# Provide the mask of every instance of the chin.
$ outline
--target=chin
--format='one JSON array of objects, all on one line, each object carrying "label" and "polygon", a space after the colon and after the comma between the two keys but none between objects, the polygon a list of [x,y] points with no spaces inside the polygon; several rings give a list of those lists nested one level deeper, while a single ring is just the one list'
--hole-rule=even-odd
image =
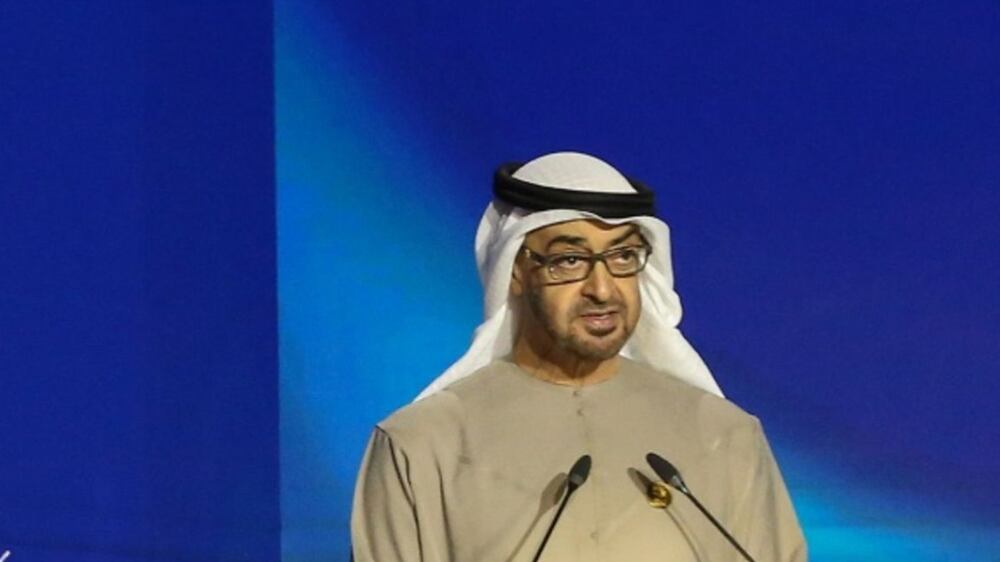
[{"label": "chin", "polygon": [[[598,338],[589,334],[584,338],[570,338],[565,347],[582,359],[597,361],[602,361],[610,359],[618,355],[627,340],[627,334],[618,334],[618,330]],[[592,341],[595,339],[607,340],[609,341]]]}]

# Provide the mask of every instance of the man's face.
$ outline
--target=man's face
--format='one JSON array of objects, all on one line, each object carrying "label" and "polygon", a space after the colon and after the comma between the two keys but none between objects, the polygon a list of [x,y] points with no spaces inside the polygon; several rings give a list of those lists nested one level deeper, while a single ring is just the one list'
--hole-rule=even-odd
[{"label": "man's face", "polygon": [[511,288],[513,295],[523,298],[526,306],[522,307],[522,334],[543,347],[552,344],[583,360],[605,360],[616,356],[634,330],[639,318],[641,308],[637,275],[626,277],[611,276],[605,263],[597,262],[587,278],[574,282],[554,283],[546,267],[527,256],[526,248],[537,255],[550,256],[557,254],[594,254],[617,248],[643,244],[638,228],[632,224],[610,225],[594,220],[576,220],[548,226],[534,231],[527,235],[515,265]]}]

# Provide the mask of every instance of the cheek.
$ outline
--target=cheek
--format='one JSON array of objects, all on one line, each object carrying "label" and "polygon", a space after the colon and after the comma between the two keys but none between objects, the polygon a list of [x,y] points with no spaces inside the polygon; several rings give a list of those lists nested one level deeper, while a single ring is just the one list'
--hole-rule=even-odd
[{"label": "cheek", "polygon": [[573,304],[573,299],[571,295],[561,287],[557,286],[551,286],[544,288],[541,297],[541,302],[546,315],[553,323],[562,324],[568,322]]}]

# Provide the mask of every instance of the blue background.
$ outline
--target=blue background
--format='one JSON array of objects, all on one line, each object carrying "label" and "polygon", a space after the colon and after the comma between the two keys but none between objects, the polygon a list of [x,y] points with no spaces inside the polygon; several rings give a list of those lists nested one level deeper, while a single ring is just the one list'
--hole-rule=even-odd
[{"label": "blue background", "polygon": [[1000,438],[993,406],[1000,397],[1000,259],[1000,194],[1000,8],[990,1],[875,5],[624,3],[612,9],[603,5],[252,1],[245,2],[95,2],[0,3],[0,552],[18,560],[347,560],[349,503],[358,462],[371,425],[410,399],[464,350],[481,313],[471,242],[496,163],[563,149],[591,151],[657,189],[661,216],[672,226],[678,287],[687,311],[682,328],[709,363],[729,397],[764,420],[817,560],[999,561]]},{"label": "blue background", "polygon": [[348,549],[349,501],[360,455],[372,425],[411,398],[464,351],[482,310],[471,248],[476,223],[489,198],[491,172],[498,163],[568,149],[593,153],[657,189],[660,214],[672,226],[677,286],[687,313],[681,327],[704,356],[730,398],[763,419],[809,539],[813,560],[999,560],[1000,445],[995,412],[1000,368],[1000,230],[996,217],[1000,208],[1000,11],[995,3],[729,3],[385,2],[275,1],[280,326],[281,330],[283,551],[289,560],[343,559]]},{"label": "blue background", "polygon": [[272,8],[270,2],[66,2],[5,2],[0,5],[0,419],[0,555],[9,550],[8,562],[68,561],[72,562],[278,560],[280,537],[273,120]]}]

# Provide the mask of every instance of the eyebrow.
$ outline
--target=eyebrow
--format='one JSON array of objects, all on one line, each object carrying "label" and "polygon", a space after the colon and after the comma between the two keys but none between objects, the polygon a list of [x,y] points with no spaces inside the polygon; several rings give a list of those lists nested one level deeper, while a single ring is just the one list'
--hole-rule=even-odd
[{"label": "eyebrow", "polygon": [[[554,245],[561,243],[569,245],[579,246],[590,250],[589,242],[586,238],[578,236],[560,235],[549,241],[546,245],[546,252]],[[629,230],[613,240],[607,246],[612,247],[621,243],[640,232],[637,226],[632,225]]]},{"label": "eyebrow", "polygon": [[563,243],[570,245],[580,246],[589,249],[588,241],[584,238],[578,236],[560,235],[549,241],[546,245],[546,251],[550,249],[554,244]]},{"label": "eyebrow", "polygon": [[630,229],[622,235],[616,238],[609,243],[609,247],[617,245],[623,242],[632,236],[638,234],[639,230],[637,226],[632,225]]}]

